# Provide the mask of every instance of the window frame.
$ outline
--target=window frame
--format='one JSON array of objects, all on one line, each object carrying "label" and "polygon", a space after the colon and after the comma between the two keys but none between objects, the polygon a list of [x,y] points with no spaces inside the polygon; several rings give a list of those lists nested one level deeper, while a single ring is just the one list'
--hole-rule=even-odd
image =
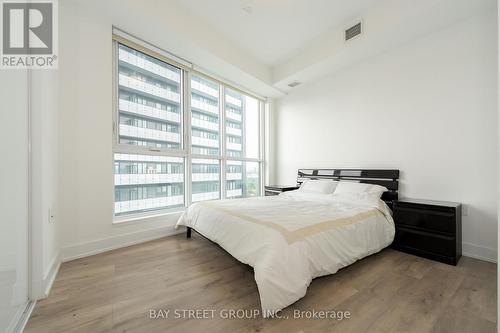
[{"label": "window frame", "polygon": [[[117,35],[113,35],[112,44],[113,42],[113,145],[114,151],[119,150],[123,152],[142,154],[149,153],[160,153],[164,155],[180,157],[187,155],[185,122],[186,118],[185,102],[187,97],[186,94],[187,90],[185,85],[187,67],[170,59],[167,57],[134,42],[126,39]],[[123,144],[119,142],[119,107],[118,98],[119,98],[118,65],[119,61],[118,56],[119,49],[117,45],[122,44],[135,50],[164,62],[179,69],[181,76],[181,91],[180,95],[181,117],[180,135],[181,139],[181,148],[179,149],[146,147],[135,145]]]},{"label": "window frame", "polygon": [[[220,185],[220,199],[226,199],[226,175],[227,161],[259,162],[260,195],[264,194],[265,174],[265,119],[264,115],[266,103],[265,99],[249,92],[238,88],[226,81],[214,77],[190,66],[181,63],[153,45],[141,40],[133,41],[133,36],[122,37],[123,32],[119,34],[112,33],[112,66],[113,97],[112,106],[113,111],[112,124],[112,157],[111,161],[113,182],[112,191],[112,223],[121,223],[148,219],[183,211],[192,204],[192,159],[210,159],[219,161],[220,171],[219,177]],[[181,149],[157,148],[119,143],[119,68],[119,44],[122,44],[180,69],[181,77],[181,99],[180,103],[181,109]],[[115,216],[115,208],[114,154],[127,154],[154,155],[184,158],[184,207],[166,208]],[[191,108],[191,81],[193,74],[219,84],[219,155],[193,154],[191,142],[192,133],[191,122],[192,117]],[[226,153],[226,122],[225,91],[227,87],[246,96],[254,98],[258,101],[258,158],[236,157],[228,157]]]}]

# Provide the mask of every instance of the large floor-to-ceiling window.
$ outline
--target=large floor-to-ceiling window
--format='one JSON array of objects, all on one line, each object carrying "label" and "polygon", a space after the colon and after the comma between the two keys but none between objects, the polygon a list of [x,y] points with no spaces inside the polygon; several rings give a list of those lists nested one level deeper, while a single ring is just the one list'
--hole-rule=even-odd
[{"label": "large floor-to-ceiling window", "polygon": [[115,59],[115,81],[114,164],[114,214],[120,219],[135,214],[157,214],[162,211],[182,208],[194,202],[227,198],[240,198],[262,195],[263,141],[262,125],[264,101],[179,63],[144,43],[139,44],[115,35],[114,41]]}]

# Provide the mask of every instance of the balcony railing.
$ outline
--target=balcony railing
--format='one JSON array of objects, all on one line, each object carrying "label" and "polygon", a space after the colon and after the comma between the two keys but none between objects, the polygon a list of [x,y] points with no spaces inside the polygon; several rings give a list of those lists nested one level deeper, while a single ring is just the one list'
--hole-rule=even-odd
[{"label": "balcony railing", "polygon": [[226,145],[227,149],[231,150],[240,151],[242,150],[242,144],[230,142],[226,142]]},{"label": "balcony railing", "polygon": [[114,177],[115,181],[115,185],[128,185],[147,184],[170,183],[184,183],[184,174],[115,174]]},{"label": "balcony railing", "polygon": [[240,129],[235,128],[231,127],[226,127],[226,133],[231,135],[240,136],[242,135],[242,130]]},{"label": "balcony railing", "polygon": [[234,97],[230,95],[226,95],[225,97],[225,101],[230,104],[231,104],[240,108],[242,107],[242,102],[241,100]]},{"label": "balcony railing", "polygon": [[212,130],[213,131],[219,131],[219,124],[217,123],[212,122],[196,118],[192,118],[191,122],[192,126],[198,127],[204,129]]},{"label": "balcony railing", "polygon": [[191,88],[200,92],[204,93],[213,97],[218,98],[219,93],[218,90],[214,89],[199,82],[194,80],[192,80],[191,83]]},{"label": "balcony railing", "polygon": [[215,192],[196,193],[193,193],[192,196],[192,201],[195,202],[210,200],[219,199],[220,196],[218,191]]},{"label": "balcony railing", "polygon": [[143,155],[133,154],[119,153],[115,153],[114,156],[115,161],[122,161],[145,162],[159,162],[159,163],[163,162],[179,164],[183,165],[184,159],[180,157],[174,157],[158,155]]},{"label": "balcony railing", "polygon": [[138,127],[122,124],[120,124],[120,130],[119,134],[122,136],[126,136],[131,137],[142,139],[149,139],[159,141],[164,141],[171,142],[180,143],[180,137],[179,133],[175,133],[145,128]]},{"label": "balcony railing", "polygon": [[219,108],[216,106],[200,101],[201,100],[192,99],[191,102],[191,106],[200,110],[206,111],[217,115],[219,114]]},{"label": "balcony railing", "polygon": [[226,113],[226,117],[229,119],[235,120],[236,121],[241,122],[242,118],[242,116],[241,115],[234,112],[228,111]]},{"label": "balcony railing", "polygon": [[226,179],[229,180],[241,180],[242,178],[242,174],[240,173],[227,173],[226,175]]},{"label": "balcony railing", "polygon": [[124,74],[119,74],[119,85],[142,92],[158,97],[177,103],[180,103],[180,94],[152,84],[138,79],[137,78],[128,76]]},{"label": "balcony railing", "polygon": [[241,196],[242,194],[242,189],[234,189],[232,190],[228,190],[226,191],[226,195],[228,198],[232,198]]},{"label": "balcony railing", "polygon": [[219,147],[219,143],[218,140],[215,140],[197,137],[193,135],[192,140],[192,144],[194,145],[206,147],[218,148]]},{"label": "balcony railing", "polygon": [[177,123],[180,123],[181,118],[178,113],[171,112],[141,104],[121,99],[119,101],[119,110],[158,119],[165,120]]},{"label": "balcony railing", "polygon": [[115,214],[119,215],[118,214],[137,211],[146,210],[167,208],[184,204],[184,196],[182,195],[173,196],[156,198],[124,201],[115,202]]},{"label": "balcony railing", "polygon": [[193,173],[192,176],[192,180],[193,182],[208,181],[218,181],[219,179],[219,173]]},{"label": "balcony railing", "polygon": [[175,82],[180,83],[180,75],[179,73],[157,64],[144,58],[128,52],[123,49],[119,49],[119,60],[125,62],[134,66],[165,78]]}]

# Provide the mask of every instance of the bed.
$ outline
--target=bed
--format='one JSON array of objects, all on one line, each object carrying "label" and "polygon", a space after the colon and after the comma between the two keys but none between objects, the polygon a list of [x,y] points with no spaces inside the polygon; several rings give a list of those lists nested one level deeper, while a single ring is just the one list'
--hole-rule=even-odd
[{"label": "bed", "polygon": [[361,200],[349,197],[338,198],[332,195],[305,192],[300,190],[285,192],[278,196],[200,202],[190,206],[179,219],[177,226],[187,226],[189,238],[192,229],[210,240],[218,244],[239,261],[253,267],[264,317],[273,316],[277,312],[305,296],[307,289],[313,278],[325,275],[332,274],[362,258],[380,251],[392,243],[394,236],[394,225],[391,215],[390,206],[397,196],[399,170],[311,169],[299,169],[297,181],[299,185],[304,181],[322,179],[336,181],[351,181],[384,186],[388,189],[379,200]]}]

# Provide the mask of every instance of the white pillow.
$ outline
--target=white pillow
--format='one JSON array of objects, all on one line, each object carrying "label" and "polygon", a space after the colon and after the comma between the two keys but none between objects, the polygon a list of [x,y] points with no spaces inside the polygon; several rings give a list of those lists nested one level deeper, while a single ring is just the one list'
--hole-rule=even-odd
[{"label": "white pillow", "polygon": [[351,191],[350,193],[346,193],[338,194],[334,193],[331,197],[336,202],[341,202],[354,204],[359,205],[367,205],[373,207],[378,207],[380,199],[380,195],[378,193],[360,192],[356,193]]},{"label": "white pillow", "polygon": [[340,181],[335,189],[334,195],[349,194],[369,193],[374,195],[380,198],[384,192],[389,191],[384,187],[379,185],[345,181]]},{"label": "white pillow", "polygon": [[329,180],[316,180],[306,179],[301,185],[299,190],[305,192],[317,193],[328,194],[332,194],[334,191],[338,183],[337,181]]},{"label": "white pillow", "polygon": [[299,190],[286,191],[279,194],[279,196],[285,198],[289,198],[301,200],[314,201],[323,201],[330,202],[334,201],[334,197],[331,193],[327,194],[320,193],[316,192],[310,192],[302,191],[298,189]]}]

